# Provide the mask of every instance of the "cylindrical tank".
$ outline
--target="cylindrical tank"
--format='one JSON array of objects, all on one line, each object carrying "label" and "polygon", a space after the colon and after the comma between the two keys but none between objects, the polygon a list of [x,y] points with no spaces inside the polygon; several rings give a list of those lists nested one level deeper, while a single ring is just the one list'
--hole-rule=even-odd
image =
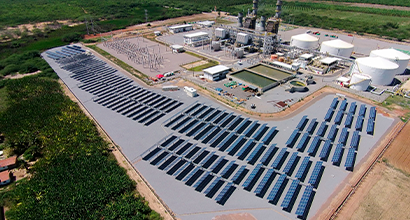
[{"label": "cylindrical tank", "polygon": [[278,55],[274,54],[276,55],[271,55],[271,60],[277,59],[278,57]]},{"label": "cylindrical tank", "polygon": [[357,72],[363,74],[369,75],[372,79],[372,84],[377,85],[390,85],[392,82],[399,67],[399,65],[388,60],[380,57],[367,57],[361,58],[356,59],[355,64],[353,68],[353,72]]},{"label": "cylindrical tank", "polygon": [[261,31],[265,31],[266,29],[265,30],[266,24],[266,17],[265,16],[261,16],[260,24],[261,26]]},{"label": "cylindrical tank", "polygon": [[399,66],[398,70],[397,70],[396,74],[403,74],[405,71],[410,60],[410,56],[397,50],[390,48],[392,49],[387,49],[375,50],[371,51],[370,56],[371,57],[381,57],[389,60],[393,62],[398,64]]},{"label": "cylindrical tank", "polygon": [[319,39],[308,34],[299,34],[301,35],[296,35],[291,37],[291,40],[290,45],[293,46],[297,47],[301,49],[313,49],[318,47],[318,43]]},{"label": "cylindrical tank", "polygon": [[215,36],[221,39],[225,39],[227,34],[227,31],[224,29],[220,28],[216,28],[215,31]]},{"label": "cylindrical tank", "polygon": [[328,53],[332,55],[347,57],[350,57],[351,53],[352,54],[354,47],[355,46],[351,44],[346,42],[339,39],[334,40],[326,41],[322,42],[320,52],[324,53]]},{"label": "cylindrical tank", "polygon": [[284,62],[285,61],[285,57],[279,57],[278,60],[280,62]]},{"label": "cylindrical tank", "polygon": [[240,11],[238,14],[238,25],[239,27],[243,27],[243,15]]},{"label": "cylindrical tank", "polygon": [[350,84],[350,88],[356,90],[361,91],[365,91],[367,90],[369,86],[371,81],[371,77],[367,75],[357,73],[353,73],[351,79]]},{"label": "cylindrical tank", "polygon": [[213,42],[212,45],[212,47],[214,51],[218,51],[221,50],[221,46],[220,42]]},{"label": "cylindrical tank", "polygon": [[238,58],[242,58],[244,54],[244,50],[242,49],[236,49],[235,52],[235,56]]}]

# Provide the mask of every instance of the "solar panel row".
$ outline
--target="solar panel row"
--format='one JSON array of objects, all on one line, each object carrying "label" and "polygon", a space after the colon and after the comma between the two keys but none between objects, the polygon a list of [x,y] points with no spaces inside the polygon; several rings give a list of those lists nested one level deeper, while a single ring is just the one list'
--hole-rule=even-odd
[{"label": "solar panel row", "polygon": [[282,149],[278,155],[275,159],[272,165],[271,165],[274,169],[278,169],[280,164],[282,161],[284,157],[287,152],[287,148],[282,148]]},{"label": "solar panel row", "polygon": [[316,186],[317,183],[322,170],[323,161],[317,161],[314,168],[312,173],[309,179],[308,183],[312,185],[312,186]]},{"label": "solar panel row", "polygon": [[360,116],[364,117],[366,112],[366,106],[367,105],[363,104],[360,106],[359,115]]},{"label": "solar panel row", "polygon": [[313,134],[314,130],[315,130],[317,122],[316,124],[316,120],[318,119],[315,118],[313,119],[312,119],[306,131],[310,134]]},{"label": "solar panel row", "polygon": [[278,179],[275,184],[267,198],[268,201],[272,201],[276,199],[275,198],[279,195],[278,194],[281,189],[283,184],[286,179],[287,175],[286,174],[282,174]]},{"label": "solar panel row", "polygon": [[307,170],[307,167],[310,161],[310,157],[309,156],[305,156],[303,160],[295,176],[296,178],[301,179],[304,175]]},{"label": "solar panel row", "polygon": [[309,133],[304,133],[301,139],[296,147],[296,149],[302,150],[307,143],[308,139],[310,138]]},{"label": "solar panel row", "polygon": [[281,207],[285,208],[285,209],[289,207],[289,203],[290,204],[292,200],[295,195],[295,193],[299,186],[300,181],[297,179],[295,180],[293,180],[289,189],[285,196],[285,197],[281,204]]},{"label": "solar panel row", "polygon": [[334,113],[334,109],[333,108],[329,108],[324,118],[326,122],[327,121],[330,121],[332,118]]},{"label": "solar panel row", "polygon": [[307,115],[306,115],[302,117],[300,121],[296,127],[297,129],[302,130],[303,127],[307,119]]},{"label": "solar panel row", "polygon": [[295,140],[296,135],[298,135],[299,130],[297,129],[295,129],[289,138],[286,143],[286,145],[291,145]]},{"label": "solar panel row", "polygon": [[326,131],[327,126],[326,121],[323,121],[320,126],[316,134],[319,136],[323,137]]},{"label": "solar panel row", "polygon": [[347,168],[353,168],[354,164],[355,157],[356,153],[354,148],[349,148],[345,164],[346,169]]},{"label": "solar panel row", "polygon": [[294,165],[295,162],[298,156],[298,152],[293,152],[291,156],[283,171],[284,173],[289,174],[289,173]]},{"label": "solar panel row", "polygon": [[307,186],[305,189],[305,190],[300,201],[297,209],[295,214],[298,216],[304,216],[307,210],[306,209],[311,200],[311,198],[313,191],[313,187],[311,186]]},{"label": "solar panel row", "polygon": [[330,108],[331,108],[335,109],[337,106],[339,102],[337,97],[335,98],[334,98],[330,106]]},{"label": "solar panel row", "polygon": [[341,104],[339,110],[344,111],[346,110],[347,105],[347,101],[348,100],[344,99]]}]

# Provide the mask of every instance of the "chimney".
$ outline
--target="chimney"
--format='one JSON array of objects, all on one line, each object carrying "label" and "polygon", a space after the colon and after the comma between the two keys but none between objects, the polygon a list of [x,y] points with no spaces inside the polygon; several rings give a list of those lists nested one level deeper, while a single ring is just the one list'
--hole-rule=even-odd
[{"label": "chimney", "polygon": [[238,14],[238,23],[239,27],[243,27],[243,15],[240,11]]}]

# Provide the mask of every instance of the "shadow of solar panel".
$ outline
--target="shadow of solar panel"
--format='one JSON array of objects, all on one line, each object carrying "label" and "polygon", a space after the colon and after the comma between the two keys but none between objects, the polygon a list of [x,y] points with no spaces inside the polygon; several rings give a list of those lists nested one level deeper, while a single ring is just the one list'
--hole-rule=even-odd
[{"label": "shadow of solar panel", "polygon": [[185,183],[186,185],[191,186],[204,172],[204,171],[200,169],[196,171]]},{"label": "shadow of solar panel", "polygon": [[163,149],[156,147],[158,148],[156,148],[148,153],[145,157],[141,158],[146,161],[147,161],[149,160]]},{"label": "shadow of solar panel", "polygon": [[210,174],[207,174],[203,176],[203,179],[201,179],[197,182],[197,186],[194,186],[196,191],[201,192],[202,192],[202,191],[209,183],[214,177],[214,176]]},{"label": "shadow of solar panel", "polygon": [[206,169],[211,165],[212,165],[213,161],[214,163],[215,161],[218,157],[217,155],[212,155],[203,165],[202,167]]},{"label": "shadow of solar panel", "polygon": [[231,161],[226,168],[222,171],[220,175],[223,177],[221,178],[228,179],[236,169],[238,166],[239,165],[235,164],[235,161]]},{"label": "shadow of solar panel", "polygon": [[229,136],[224,139],[219,146],[218,145],[220,151],[224,151],[235,141],[238,136],[237,137],[236,133],[232,132]]},{"label": "shadow of solar panel", "polygon": [[169,175],[172,175],[178,170],[182,167],[183,167],[184,164],[186,164],[186,160],[181,159],[180,161],[179,161],[167,171],[168,176]]},{"label": "shadow of solar panel", "polygon": [[266,147],[263,146],[263,143],[259,143],[258,145],[253,151],[247,159],[248,163],[252,165],[256,163],[257,162],[259,158],[263,153],[266,148]]},{"label": "shadow of solar panel", "polygon": [[295,176],[295,177],[303,182],[304,181],[309,170],[311,165],[310,157],[309,156],[305,156],[303,160]]},{"label": "shadow of solar panel", "polygon": [[182,180],[188,173],[192,171],[195,167],[192,163],[189,163],[187,167],[180,173],[179,172],[179,176],[178,174],[176,178],[178,180]]},{"label": "shadow of solar panel", "polygon": [[283,171],[283,173],[287,174],[287,175],[291,176],[291,175],[299,160],[298,153],[299,152],[293,152],[291,156]]},{"label": "shadow of solar panel", "polygon": [[244,166],[241,166],[234,176],[233,176],[231,180],[236,184],[239,185],[240,183],[246,175],[247,174],[249,170],[247,168],[246,170],[246,165],[242,165]]},{"label": "shadow of solar panel", "polygon": [[287,148],[282,148],[278,155],[275,159],[272,165],[272,166],[274,169],[278,169],[279,170],[287,156],[288,155]]},{"label": "shadow of solar panel", "polygon": [[234,192],[236,188],[233,184],[234,183],[228,183],[223,189],[220,193],[216,198],[217,203],[224,205],[233,193]]},{"label": "shadow of solar panel", "polygon": [[221,130],[219,127],[216,127],[214,131],[207,136],[205,136],[207,137],[203,139],[202,143],[206,144],[218,134]]},{"label": "shadow of solar panel", "polygon": [[217,174],[225,165],[228,161],[229,160],[223,159],[223,157],[215,163],[211,168],[211,172]]},{"label": "shadow of solar panel", "polygon": [[156,165],[164,158],[170,153],[167,152],[163,152],[153,160],[149,163],[152,165]]},{"label": "shadow of solar panel", "polygon": [[195,148],[191,150],[185,157],[187,159],[189,159],[197,153],[201,148],[199,147],[193,147]]},{"label": "shadow of solar panel", "polygon": [[268,196],[267,199],[269,202],[276,205],[282,193],[284,188],[286,187],[287,183],[286,174],[282,174],[278,179],[275,184]]},{"label": "shadow of solar panel", "polygon": [[158,169],[163,170],[177,158],[176,156],[172,156],[170,157],[163,163],[158,167]]}]

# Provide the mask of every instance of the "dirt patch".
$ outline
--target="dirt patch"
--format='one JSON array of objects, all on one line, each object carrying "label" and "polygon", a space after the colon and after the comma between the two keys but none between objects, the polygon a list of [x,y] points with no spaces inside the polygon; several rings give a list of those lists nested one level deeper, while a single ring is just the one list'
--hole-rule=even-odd
[{"label": "dirt patch", "polygon": [[399,134],[386,152],[384,156],[385,160],[386,158],[390,164],[408,173],[410,173],[410,149],[409,145],[410,141],[410,124],[408,123],[404,128],[400,134]]},{"label": "dirt patch", "polygon": [[214,220],[256,220],[256,218],[252,215],[249,213],[237,213],[233,214],[228,214],[216,216],[213,218],[211,219]]},{"label": "dirt patch", "polygon": [[294,1],[309,2],[326,4],[343,5],[358,7],[375,8],[384,9],[386,9],[393,10],[391,9],[398,10],[410,11],[410,7],[399,6],[383,5],[379,4],[361,3],[340,2],[327,2],[321,1],[303,0],[286,0],[289,1]]},{"label": "dirt patch", "polygon": [[41,73],[41,72],[39,69],[38,71],[31,73],[23,74],[9,75],[5,76],[5,79],[18,79],[28,76],[35,75],[39,73]]},{"label": "dirt patch", "polygon": [[196,62],[182,66],[182,67],[186,69],[190,69],[198,66],[204,65],[210,62],[203,60],[200,61]]}]

